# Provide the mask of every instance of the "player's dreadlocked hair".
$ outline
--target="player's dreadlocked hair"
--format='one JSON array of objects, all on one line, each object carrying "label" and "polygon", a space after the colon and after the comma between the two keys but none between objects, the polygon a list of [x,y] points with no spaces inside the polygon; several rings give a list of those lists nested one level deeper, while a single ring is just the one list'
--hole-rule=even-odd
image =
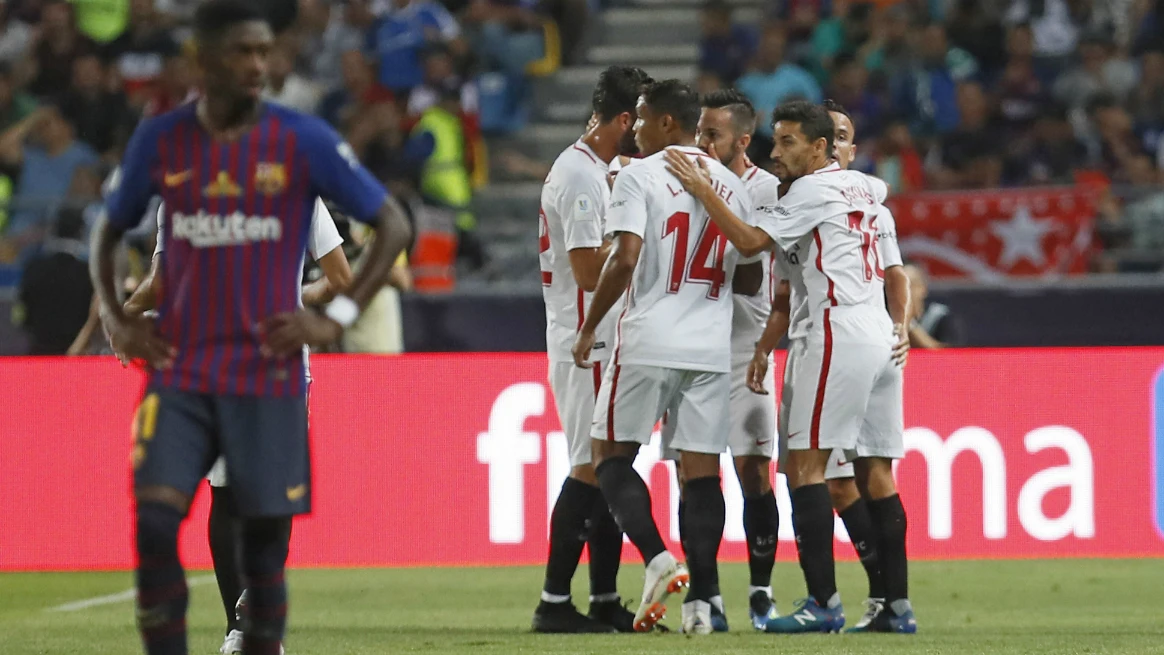
[{"label": "player's dreadlocked hair", "polygon": [[684,133],[693,135],[697,131],[701,108],[698,94],[686,84],[676,79],[670,79],[650,84],[643,92],[643,96],[647,104],[657,113],[670,115]]},{"label": "player's dreadlocked hair", "polygon": [[828,111],[824,106],[805,101],[790,101],[779,106],[774,110],[772,118],[773,124],[781,122],[796,122],[800,124],[801,131],[811,143],[822,138],[826,140],[825,158],[831,158],[833,154],[835,125]]},{"label": "player's dreadlocked hair", "polygon": [[750,135],[754,132],[756,125],[756,111],[749,99],[737,90],[733,89],[724,89],[705,94],[702,99],[702,107],[710,109],[727,109],[730,113],[737,136]]},{"label": "player's dreadlocked hair", "polygon": [[826,111],[838,113],[852,120],[852,116],[845,108],[845,107],[838,102],[832,99],[826,99],[822,102],[822,106]]},{"label": "player's dreadlocked hair", "polygon": [[644,88],[654,82],[647,73],[638,67],[620,66],[611,66],[602,72],[592,95],[592,110],[604,124],[622,114],[635,111],[637,101]]},{"label": "player's dreadlocked hair", "polygon": [[213,43],[219,39],[228,29],[240,23],[256,21],[269,22],[267,17],[261,10],[257,3],[249,2],[245,0],[207,0],[196,8],[193,20],[194,36],[196,43],[201,44]]}]

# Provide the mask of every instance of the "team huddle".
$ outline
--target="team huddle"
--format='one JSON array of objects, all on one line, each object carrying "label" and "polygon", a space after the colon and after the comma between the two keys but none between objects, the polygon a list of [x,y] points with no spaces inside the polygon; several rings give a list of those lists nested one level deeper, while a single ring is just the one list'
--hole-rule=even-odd
[{"label": "team huddle", "polygon": [[[833,558],[833,511],[842,518],[870,582],[866,612],[847,632],[917,632],[908,594],[905,512],[895,486],[891,463],[904,455],[902,391],[910,298],[884,181],[847,169],[855,151],[853,123],[840,105],[788,102],[774,111],[774,175],[751,164],[745,153],[758,118],[748,99],[731,90],[700,97],[678,80],[654,82],[641,69],[615,66],[604,71],[593,93],[593,116],[584,135],[559,156],[545,181],[540,216],[541,275],[546,308],[550,382],[569,447],[571,470],[553,509],[545,585],[532,622],[534,631],[563,633],[651,631],[664,616],[668,597],[686,588],[681,619],[683,633],[704,634],[728,630],[716,563],[725,523],[725,504],[720,482],[720,454],[730,449],[743,494],[749,570],[748,610],[754,629],[772,633],[838,632],[845,624]],[[678,525],[684,563],[667,549],[652,516],[650,491],[632,463],[661,422],[663,456],[674,461],[680,489]],[[809,595],[791,612],[781,616],[771,598],[779,519],[771,477],[773,456],[788,479],[798,554]],[[633,616],[621,604],[615,587],[623,532],[647,564],[641,603]],[[571,602],[570,583],[585,544],[590,547],[591,610],[583,616]],[[784,336],[789,344],[778,413],[768,390],[775,386],[770,354]]]}]

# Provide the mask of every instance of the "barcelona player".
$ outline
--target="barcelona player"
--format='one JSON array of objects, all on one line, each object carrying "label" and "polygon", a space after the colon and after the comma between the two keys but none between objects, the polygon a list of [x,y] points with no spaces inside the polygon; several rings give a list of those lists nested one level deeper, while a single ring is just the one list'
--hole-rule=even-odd
[{"label": "barcelona player", "polygon": [[[260,100],[273,38],[270,26],[252,4],[243,0],[209,0],[198,7],[194,24],[205,88],[202,99],[141,123],[128,146],[118,179],[113,181],[93,243],[92,270],[103,323],[115,351],[146,362],[151,376],[136,419],[133,447],[139,628],[147,655],[187,654],[185,618],[189,595],[177,549],[177,535],[197,485],[219,455],[224,456],[242,531],[242,566],[251,608],[243,625],[245,654],[278,654],[286,626],[287,594],[284,577],[291,517],[311,510],[304,346],[334,342],[383,284],[392,264],[409,240],[409,227],[401,210],[334,132],[317,119]],[[300,276],[317,195],[334,202],[356,219],[376,225],[381,237],[348,292],[334,299],[324,316],[298,308]],[[116,298],[112,255],[122,235],[140,222],[150,200],[158,194],[164,199],[167,225],[159,270],[162,280],[156,319],[127,317]]]}]

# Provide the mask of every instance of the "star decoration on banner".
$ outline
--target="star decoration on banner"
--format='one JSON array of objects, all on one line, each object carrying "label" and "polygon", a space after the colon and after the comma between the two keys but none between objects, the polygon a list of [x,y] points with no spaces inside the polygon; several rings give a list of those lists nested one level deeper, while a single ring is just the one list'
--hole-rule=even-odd
[{"label": "star decoration on banner", "polygon": [[1026,205],[1018,205],[1010,221],[992,221],[990,225],[991,232],[1002,241],[1002,251],[998,260],[999,267],[1004,270],[1009,269],[1024,258],[1039,268],[1047,264],[1043,244],[1044,237],[1056,229],[1054,219],[1046,218],[1035,218]]}]

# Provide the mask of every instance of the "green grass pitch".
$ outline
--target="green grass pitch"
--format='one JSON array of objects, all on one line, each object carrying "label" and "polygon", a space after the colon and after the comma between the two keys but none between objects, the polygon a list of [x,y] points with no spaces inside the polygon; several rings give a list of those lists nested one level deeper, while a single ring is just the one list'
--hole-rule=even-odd
[{"label": "green grass pitch", "polygon": [[[287,649],[289,655],[330,655],[398,653],[546,653],[612,655],[637,653],[710,653],[926,655],[1013,654],[1164,654],[1164,560],[1060,560],[1020,561],[928,562],[912,565],[912,594],[921,629],[918,635],[763,635],[750,630],[745,600],[748,569],[740,564],[722,565],[721,579],[733,632],[694,639],[677,634],[586,636],[540,636],[527,631],[541,582],[541,568],[300,570],[290,574],[292,604]],[[133,624],[132,604],[127,595],[106,604],[68,611],[52,610],[65,604],[124,591],[132,581],[128,573],[0,573],[0,654],[15,655],[80,653],[128,655],[141,652]],[[190,653],[212,655],[220,645],[223,617],[212,579],[202,571],[191,573]],[[851,623],[862,612],[863,577],[857,564],[844,562],[837,572]],[[780,563],[774,577],[779,609],[787,611],[804,588],[795,564]],[[626,566],[621,577],[622,596],[638,601],[642,566]],[[585,566],[575,578],[575,596],[585,608]],[[677,628],[680,601],[672,598],[667,624]]]}]

